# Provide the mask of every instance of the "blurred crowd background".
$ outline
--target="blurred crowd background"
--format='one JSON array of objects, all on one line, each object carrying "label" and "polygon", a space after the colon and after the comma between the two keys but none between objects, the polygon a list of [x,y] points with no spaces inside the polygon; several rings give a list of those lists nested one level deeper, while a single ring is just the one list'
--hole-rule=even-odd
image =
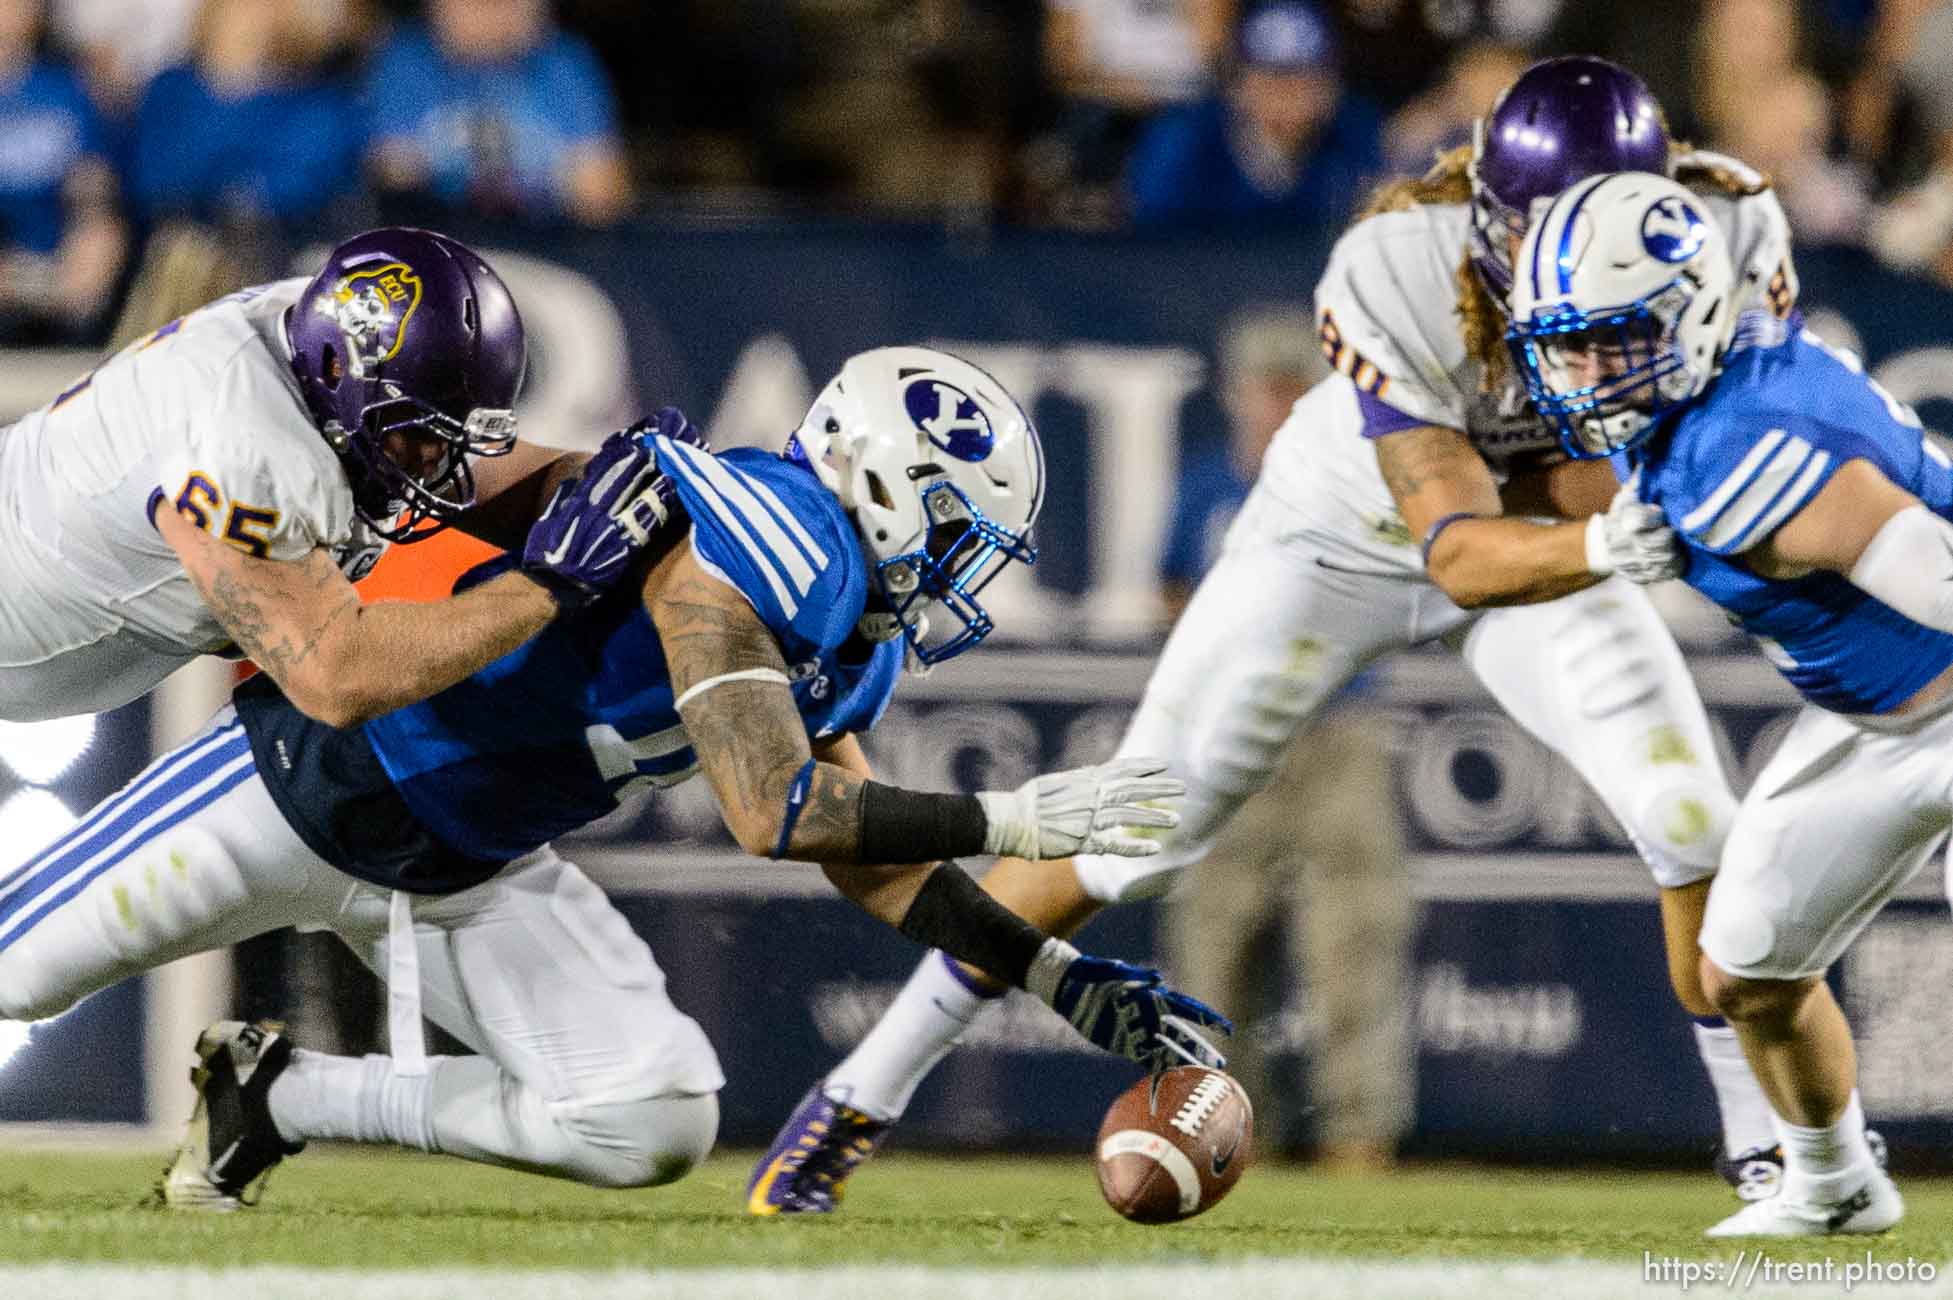
[{"label": "blurred crowd background", "polygon": [[997,224],[1150,232],[1342,224],[1377,176],[1423,169],[1437,150],[1467,140],[1470,122],[1527,61],[1544,53],[1601,52],[1634,67],[1662,98],[1677,137],[1736,155],[1773,176],[1803,243],[1863,243],[1889,263],[1953,282],[1953,0],[1642,0],[1634,6],[1542,0],[457,0],[0,0],[0,342],[108,342],[127,301],[153,319],[156,276],[178,283],[221,261],[231,279],[271,268],[292,231],[466,214],[542,224],[605,226],[640,215],[717,220],[844,213],[982,229]]}]

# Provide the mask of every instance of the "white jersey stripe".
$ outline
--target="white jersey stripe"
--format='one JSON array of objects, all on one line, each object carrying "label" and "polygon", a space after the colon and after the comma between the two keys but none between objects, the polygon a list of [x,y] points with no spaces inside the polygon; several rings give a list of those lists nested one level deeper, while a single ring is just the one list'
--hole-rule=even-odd
[{"label": "white jersey stripe", "polygon": [[744,480],[760,498],[766,503],[799,543],[817,568],[824,569],[830,561],[830,557],[771,488],[761,479],[748,477]]},{"label": "white jersey stripe", "polygon": [[1818,451],[1806,463],[1802,472],[1788,489],[1784,491],[1759,522],[1743,535],[1733,550],[1740,552],[1749,549],[1768,537],[1792,514],[1810,499],[1832,458],[1828,451]]},{"label": "white jersey stripe", "polygon": [[1693,534],[1715,517],[1742,488],[1787,435],[1785,430],[1773,429],[1765,434],[1716,490],[1682,520],[1682,532]]},{"label": "white jersey stripe", "polygon": [[687,462],[715,487],[723,501],[740,512],[768,545],[778,562],[784,565],[799,594],[804,595],[809,591],[817,574],[799,548],[795,547],[771,512],[755,497],[749,486],[752,481],[709,454],[683,444],[673,444]]},{"label": "white jersey stripe", "polygon": [[1702,534],[1701,541],[1712,549],[1725,549],[1750,530],[1768,511],[1779,495],[1814,454],[1809,444],[1799,437],[1789,435],[1767,463],[1718,515]]},{"label": "white jersey stripe", "polygon": [[725,503],[716,490],[699,475],[690,463],[680,456],[672,461],[673,466],[721,521],[724,526],[754,559],[755,567],[766,580],[788,618],[798,616],[798,600],[782,578],[769,553],[756,542],[746,530],[738,513]]}]

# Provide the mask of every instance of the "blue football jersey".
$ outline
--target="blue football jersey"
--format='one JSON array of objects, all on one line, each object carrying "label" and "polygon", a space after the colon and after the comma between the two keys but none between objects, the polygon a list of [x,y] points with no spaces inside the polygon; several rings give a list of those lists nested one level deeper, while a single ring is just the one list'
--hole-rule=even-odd
[{"label": "blue football jersey", "polygon": [[1877,714],[1897,707],[1953,662],[1953,637],[1917,624],[1834,573],[1818,572],[1791,580],[1767,580],[1748,569],[1740,558],[1808,504],[1844,463],[1864,458],[1942,517],[1953,517],[1953,469],[1946,455],[1925,438],[1916,418],[1864,375],[1855,358],[1832,350],[1807,331],[1776,346],[1736,350],[1707,394],[1630,451],[1616,469],[1637,482],[1640,499],[1659,506],[1688,548],[1687,582],[1728,612],[1808,701],[1837,712]]},{"label": "blue football jersey", "polygon": [[[365,733],[376,756],[413,815],[451,848],[474,859],[504,863],[613,810],[624,791],[640,784],[671,785],[691,775],[698,764],[679,716],[657,632],[636,593],[618,593],[580,614],[560,619],[530,642],[433,698],[366,723]],[[660,438],[656,455],[694,522],[690,543],[702,565],[740,591],[781,645],[796,703],[810,739],[868,730],[880,718],[901,673],[901,641],[870,646],[852,635],[866,600],[868,575],[862,549],[841,505],[807,469],[758,449],[713,454]]]}]

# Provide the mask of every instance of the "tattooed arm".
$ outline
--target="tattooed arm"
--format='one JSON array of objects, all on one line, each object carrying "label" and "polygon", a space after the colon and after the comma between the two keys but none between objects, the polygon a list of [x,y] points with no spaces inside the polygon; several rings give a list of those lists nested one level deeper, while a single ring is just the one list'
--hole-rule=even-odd
[{"label": "tattooed arm", "polygon": [[645,585],[645,604],[659,633],[676,697],[725,674],[752,673],[753,677],[721,681],[691,696],[680,712],[703,771],[715,793],[726,825],[747,853],[809,861],[854,862],[860,857],[864,777],[842,766],[821,762],[815,765],[801,811],[783,852],[775,853],[786,818],[791,788],[813,753],[792,695],[780,646],[737,590],[702,569],[690,544],[675,547],[654,566]]},{"label": "tattooed arm", "polygon": [[[1545,523],[1504,516],[1499,489],[1486,463],[1461,431],[1427,424],[1384,435],[1373,442],[1379,467],[1413,538],[1426,543],[1425,565],[1429,576],[1455,603],[1466,608],[1540,602],[1581,590],[1599,581],[1587,562],[1585,523]],[[1442,524],[1434,539],[1430,531]]]},{"label": "tattooed arm", "polygon": [[553,619],[558,606],[539,584],[517,573],[505,574],[448,600],[428,604],[384,603],[365,605],[323,548],[291,562],[255,558],[212,538],[171,509],[159,509],[154,520],[213,614],[240,647],[303,712],[332,726],[350,726],[437,693],[525,642]]},{"label": "tattooed arm", "polygon": [[[823,865],[824,873],[837,890],[868,913],[899,929],[927,877],[938,867],[936,862],[887,866],[865,866],[826,861]],[[815,753],[823,765],[830,764],[865,781],[873,778],[873,771],[856,737],[847,734],[815,745]]]}]

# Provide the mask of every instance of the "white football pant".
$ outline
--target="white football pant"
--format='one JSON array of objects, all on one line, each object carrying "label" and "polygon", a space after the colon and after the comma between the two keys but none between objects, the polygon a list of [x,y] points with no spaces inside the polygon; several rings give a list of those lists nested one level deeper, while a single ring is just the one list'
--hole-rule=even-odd
[{"label": "white football pant", "polygon": [[1953,821],[1953,705],[1942,706],[1926,717],[1873,725],[1807,705],[1742,803],[1726,847],[1723,867],[1711,889],[1701,935],[1702,951],[1725,972],[1748,979],[1793,980],[1820,974],[1833,964],[1884,905],[1944,844]]},{"label": "white football pant", "polygon": [[[713,1140],[723,1074],[701,1027],[672,1004],[653,954],[606,898],[577,868],[546,847],[508,866],[490,881],[451,895],[410,900],[425,1014],[481,1056],[433,1059],[426,1132],[416,1144],[451,1154],[615,1187],[668,1181],[704,1157]],[[160,759],[43,852],[0,878],[0,1018],[27,1021],[55,1016],[95,991],[178,958],[286,926],[335,931],[385,979],[391,892],[342,873],[315,855],[291,830],[264,788],[242,727],[227,708],[196,738]]]}]

